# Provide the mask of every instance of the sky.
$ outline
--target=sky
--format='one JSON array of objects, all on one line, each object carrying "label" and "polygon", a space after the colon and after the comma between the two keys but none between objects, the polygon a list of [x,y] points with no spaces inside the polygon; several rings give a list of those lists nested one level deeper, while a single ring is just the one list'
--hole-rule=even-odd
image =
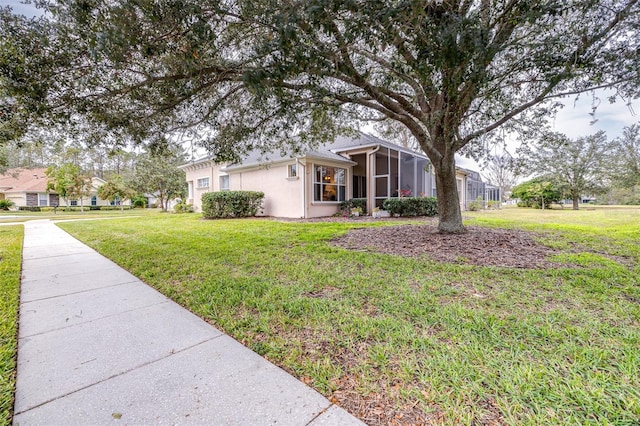
[{"label": "sky", "polygon": [[17,14],[21,14],[26,16],[31,17],[42,14],[37,8],[36,8],[34,4],[27,4],[23,1],[17,0],[0,0],[0,6],[12,6],[13,12]]},{"label": "sky", "polygon": [[[585,93],[576,99],[575,97],[562,99],[564,106],[557,114],[555,118],[550,118],[549,122],[551,130],[564,134],[572,139],[591,135],[601,130],[605,131],[609,140],[621,136],[623,128],[640,122],[640,99],[630,100],[617,99],[615,103],[611,104],[608,99],[615,92],[608,90],[599,90],[595,94]],[[460,166],[480,171],[480,166],[474,160],[458,156],[455,162]],[[515,140],[507,144],[507,149],[513,155],[519,145]],[[598,105],[594,116],[590,115],[593,105]]]},{"label": "sky", "polygon": [[[628,107],[625,101],[619,99],[616,103],[610,104],[608,98],[614,92],[601,90],[594,95],[588,94],[583,94],[576,100],[575,98],[563,100],[565,107],[560,110],[554,119],[550,119],[550,125],[553,130],[564,134],[571,138],[576,138],[593,134],[600,130],[604,130],[610,140],[620,136],[624,127],[640,122],[640,99],[633,100]],[[34,4],[27,4],[19,0],[0,0],[0,6],[11,6],[14,12],[30,16],[39,15],[40,11],[36,9]],[[456,161],[459,166],[476,170],[480,170],[480,166],[474,160],[458,156]],[[513,154],[518,144],[514,141],[508,145],[508,150]],[[591,123],[594,119],[591,115],[593,105],[598,105],[595,116],[595,122]]]}]

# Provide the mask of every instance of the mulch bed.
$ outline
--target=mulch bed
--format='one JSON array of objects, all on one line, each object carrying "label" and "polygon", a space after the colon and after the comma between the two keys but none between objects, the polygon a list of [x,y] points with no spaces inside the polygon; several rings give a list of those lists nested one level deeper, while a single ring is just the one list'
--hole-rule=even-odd
[{"label": "mulch bed", "polygon": [[533,238],[532,234],[521,230],[468,227],[468,233],[451,235],[438,233],[435,225],[428,225],[402,225],[398,226],[354,229],[342,236],[331,241],[334,245],[349,249],[376,252],[418,258],[427,257],[440,262],[466,264],[482,266],[495,266],[516,268],[537,269],[561,266],[549,261],[548,257],[559,252],[539,243]]}]

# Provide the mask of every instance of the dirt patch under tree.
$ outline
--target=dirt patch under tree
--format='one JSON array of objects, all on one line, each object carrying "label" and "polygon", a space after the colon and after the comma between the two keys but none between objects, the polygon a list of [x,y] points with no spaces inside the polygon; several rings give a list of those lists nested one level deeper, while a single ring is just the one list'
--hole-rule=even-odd
[{"label": "dirt patch under tree", "polygon": [[377,252],[417,258],[425,256],[437,261],[485,266],[495,266],[534,269],[554,267],[560,266],[548,260],[549,256],[557,254],[557,251],[537,242],[530,233],[522,230],[475,227],[468,227],[468,233],[451,235],[438,233],[435,225],[402,225],[398,226],[353,229],[343,236],[332,240],[333,244],[347,249]]}]

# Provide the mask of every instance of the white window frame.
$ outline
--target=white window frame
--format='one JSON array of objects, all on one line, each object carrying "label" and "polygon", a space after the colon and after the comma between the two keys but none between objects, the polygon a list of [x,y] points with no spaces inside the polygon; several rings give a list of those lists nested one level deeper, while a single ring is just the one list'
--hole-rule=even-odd
[{"label": "white window frame", "polygon": [[[44,193],[46,194],[39,193],[38,196],[38,206],[41,207],[45,207],[49,205],[48,201],[49,197],[48,194]],[[44,195],[44,199],[42,198]],[[43,202],[44,200],[44,204]]]},{"label": "white window frame", "polygon": [[202,178],[197,178],[197,189],[205,189],[210,187],[210,177],[200,177]]},{"label": "white window frame", "polygon": [[297,179],[298,177],[298,164],[296,163],[294,164],[289,164],[287,167],[287,178],[292,179]]},{"label": "white window frame", "polygon": [[[314,203],[327,203],[336,204],[347,200],[347,169],[345,168],[315,164],[313,170],[314,171],[313,176],[313,197]],[[333,182],[318,181],[318,168],[334,169],[333,175],[336,176],[338,170],[343,170],[343,183]],[[323,186],[336,186],[336,200],[323,200],[322,196],[324,193]],[[316,187],[320,186],[320,200],[316,199]],[[340,187],[345,188],[342,192],[344,195],[344,199],[340,200],[340,193],[341,195]]]},{"label": "white window frame", "polygon": [[76,199],[71,199],[69,200],[69,204],[72,208],[73,207],[80,205],[78,204],[78,200]]},{"label": "white window frame", "polygon": [[230,176],[228,175],[221,175],[219,179],[220,187],[220,191],[229,191],[230,189]]}]

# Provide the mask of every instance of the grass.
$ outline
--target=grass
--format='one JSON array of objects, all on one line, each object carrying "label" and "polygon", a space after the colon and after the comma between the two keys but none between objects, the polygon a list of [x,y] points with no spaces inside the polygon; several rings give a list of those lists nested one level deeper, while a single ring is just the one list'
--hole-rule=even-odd
[{"label": "grass", "polygon": [[195,215],[161,215],[104,222],[69,222],[60,225],[158,289],[370,423],[427,421],[436,424],[600,424],[637,425],[640,420],[640,225],[637,211],[545,211],[508,210],[470,214],[469,225],[517,227],[539,232],[541,240],[565,251],[559,256],[580,266],[543,270],[522,270],[439,263],[376,253],[354,252],[331,246],[330,240],[356,226],[377,226],[381,223],[285,223],[261,220],[202,221]]},{"label": "grass", "polygon": [[126,209],[122,212],[119,210],[109,210],[101,211],[99,210],[89,211],[87,206],[85,212],[74,211],[72,212],[67,212],[60,209],[57,213],[51,212],[8,211],[0,211],[0,223],[18,223],[33,220],[49,219],[54,221],[59,220],[91,219],[98,218],[136,216],[141,216],[152,215],[161,213],[160,209]]},{"label": "grass", "polygon": [[18,312],[22,241],[23,233],[22,226],[0,226],[0,356],[0,425],[11,425],[15,382],[17,343]]}]

